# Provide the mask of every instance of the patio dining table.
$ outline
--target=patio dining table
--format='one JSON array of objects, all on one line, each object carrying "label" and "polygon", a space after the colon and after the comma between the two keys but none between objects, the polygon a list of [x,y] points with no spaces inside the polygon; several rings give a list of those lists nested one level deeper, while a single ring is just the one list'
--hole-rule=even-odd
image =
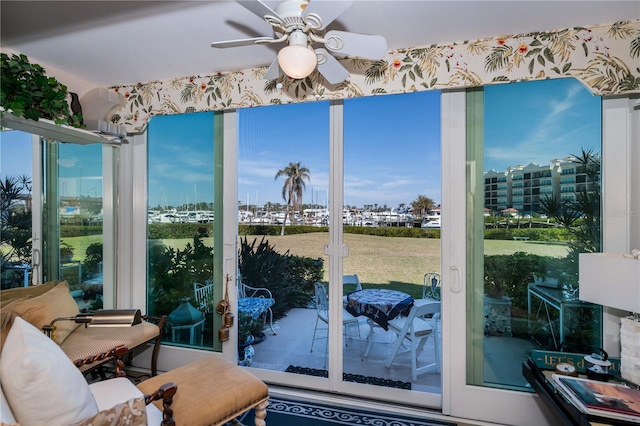
[{"label": "patio dining table", "polygon": [[412,296],[401,291],[385,289],[363,289],[352,292],[347,295],[347,301],[346,310],[354,316],[358,316],[362,315],[367,317],[370,330],[367,339],[367,346],[362,356],[363,360],[367,357],[370,350],[373,338],[373,321],[388,332],[388,322],[399,315],[406,316],[412,308],[414,301]]},{"label": "patio dining table", "polygon": [[412,296],[401,291],[385,289],[365,289],[352,292],[347,295],[347,303],[346,310],[351,314],[355,316],[363,315],[369,318],[386,330],[388,330],[388,322],[399,315],[407,315],[413,305],[414,300]]}]

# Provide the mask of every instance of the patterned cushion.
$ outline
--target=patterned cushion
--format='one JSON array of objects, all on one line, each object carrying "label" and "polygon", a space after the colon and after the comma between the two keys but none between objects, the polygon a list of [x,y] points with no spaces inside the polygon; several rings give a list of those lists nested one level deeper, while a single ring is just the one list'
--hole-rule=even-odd
[{"label": "patterned cushion", "polygon": [[147,418],[144,397],[138,397],[116,405],[109,409],[98,412],[97,414],[76,424],[76,426],[147,426]]},{"label": "patterned cushion", "polygon": [[240,298],[238,301],[238,311],[249,314],[252,318],[256,319],[268,310],[275,303],[274,299],[265,298],[257,297],[249,297],[245,298]]}]

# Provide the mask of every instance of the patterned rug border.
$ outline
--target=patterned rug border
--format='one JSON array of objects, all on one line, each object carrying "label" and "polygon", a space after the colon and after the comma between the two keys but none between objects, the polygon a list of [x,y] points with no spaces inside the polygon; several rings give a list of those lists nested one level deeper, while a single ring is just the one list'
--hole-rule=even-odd
[{"label": "patterned rug border", "polygon": [[[397,381],[355,374],[343,373],[343,380],[345,381],[366,384],[388,387],[394,388],[411,390],[411,383],[409,382]],[[289,365],[285,371],[294,373],[327,378],[329,374],[327,370],[318,369]]]},{"label": "patterned rug border", "polygon": [[311,419],[339,425],[364,425],[387,426],[456,426],[456,423],[438,420],[422,420],[400,415],[385,413],[375,413],[358,409],[354,409],[339,407],[334,407],[323,404],[310,402],[296,401],[272,397],[267,408],[267,424],[269,424],[269,413],[278,413],[307,419]]}]

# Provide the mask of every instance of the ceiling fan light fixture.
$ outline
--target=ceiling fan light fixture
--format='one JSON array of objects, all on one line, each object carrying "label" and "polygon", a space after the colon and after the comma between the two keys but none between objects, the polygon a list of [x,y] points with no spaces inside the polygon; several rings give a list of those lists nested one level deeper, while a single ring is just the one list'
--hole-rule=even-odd
[{"label": "ceiling fan light fixture", "polygon": [[290,77],[296,79],[301,79],[306,77],[311,74],[317,65],[317,60],[316,53],[307,47],[298,45],[291,45],[281,49],[278,55],[278,62],[283,72]]}]

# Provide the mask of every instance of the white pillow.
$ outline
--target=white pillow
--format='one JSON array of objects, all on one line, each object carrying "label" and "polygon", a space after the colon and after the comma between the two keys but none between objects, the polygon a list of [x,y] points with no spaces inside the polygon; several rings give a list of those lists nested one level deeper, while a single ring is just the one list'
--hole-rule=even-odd
[{"label": "white pillow", "polygon": [[13,424],[17,423],[9,406],[3,391],[0,386],[0,424]]},{"label": "white pillow", "polygon": [[2,388],[17,421],[24,425],[34,426],[58,424],[74,424],[98,413],[98,408],[84,376],[73,364],[56,343],[35,327],[17,316],[7,336],[0,359],[0,368],[2,380]]}]

